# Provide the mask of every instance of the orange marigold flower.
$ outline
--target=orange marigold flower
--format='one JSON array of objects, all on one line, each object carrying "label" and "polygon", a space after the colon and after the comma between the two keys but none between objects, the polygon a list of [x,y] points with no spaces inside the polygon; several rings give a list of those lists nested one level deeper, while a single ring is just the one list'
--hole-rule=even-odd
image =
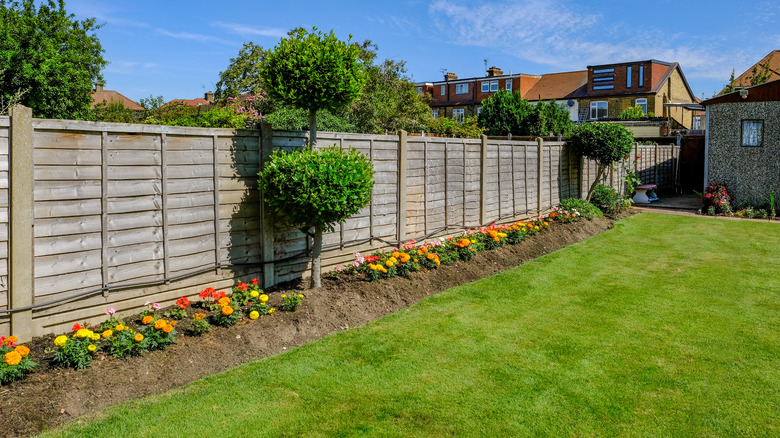
[{"label": "orange marigold flower", "polygon": [[154,321],[154,317],[151,315],[146,315],[142,320],[142,324],[146,325],[151,323]]},{"label": "orange marigold flower", "polygon": [[231,298],[229,297],[221,297],[217,302],[217,303],[220,307],[224,307],[231,303]]},{"label": "orange marigold flower", "polygon": [[234,310],[231,306],[227,306],[227,305],[223,307],[222,306],[222,311],[221,311],[223,315],[227,316],[231,315],[234,311]]},{"label": "orange marigold flower", "polygon": [[196,322],[197,321],[201,319],[205,318],[206,315],[203,313],[197,313],[194,318]]},{"label": "orange marigold flower", "polygon": [[18,365],[21,361],[22,357],[18,352],[14,350],[9,352],[4,355],[4,360],[7,365],[12,366]]},{"label": "orange marigold flower", "polygon": [[432,260],[437,257],[434,254],[430,253],[426,255],[427,259]]},{"label": "orange marigold flower", "polygon": [[159,319],[155,322],[154,327],[154,328],[159,330],[164,328],[167,324],[167,321],[166,321],[162,319]]},{"label": "orange marigold flower", "polygon": [[171,333],[173,329],[173,325],[170,325],[170,324],[163,327],[163,331],[166,333]]},{"label": "orange marigold flower", "polygon": [[29,354],[30,350],[27,346],[21,345],[20,345],[16,347],[14,351],[15,351],[21,355],[23,357],[27,356]]},{"label": "orange marigold flower", "polygon": [[170,325],[175,326],[177,323],[177,321],[173,320],[171,322],[170,320]]}]

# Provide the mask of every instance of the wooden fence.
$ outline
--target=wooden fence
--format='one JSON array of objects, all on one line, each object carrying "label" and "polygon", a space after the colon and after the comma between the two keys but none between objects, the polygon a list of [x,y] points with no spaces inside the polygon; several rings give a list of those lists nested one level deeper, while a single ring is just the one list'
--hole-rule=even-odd
[{"label": "wooden fence", "polygon": [[[47,333],[66,331],[76,321],[102,321],[107,306],[129,315],[142,309],[147,300],[170,304],[180,296],[195,297],[202,288],[229,289],[236,279],[258,278],[265,287],[307,276],[310,238],[280,221],[264,208],[255,176],[273,149],[294,150],[307,144],[306,133],[285,131],[212,129],[31,119],[29,113],[16,107],[11,117],[0,117],[0,334],[12,333],[24,339]],[[375,185],[371,204],[324,237],[324,267],[352,262],[355,251],[368,252],[414,238],[419,239],[489,223],[532,216],[548,210],[564,198],[577,197],[589,186],[593,165],[583,164],[564,142],[457,139],[395,135],[366,135],[322,132],[317,145],[353,147],[370,157],[375,166]],[[639,171],[651,174],[661,186],[674,186],[673,172],[667,172],[666,157],[676,164],[676,147],[637,146]],[[619,188],[623,185],[618,171],[604,180]]]}]

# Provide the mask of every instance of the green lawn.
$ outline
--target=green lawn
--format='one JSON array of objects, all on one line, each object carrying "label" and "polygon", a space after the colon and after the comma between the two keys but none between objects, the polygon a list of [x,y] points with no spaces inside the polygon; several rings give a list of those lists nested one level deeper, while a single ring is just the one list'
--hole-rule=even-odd
[{"label": "green lawn", "polygon": [[499,275],[438,294],[410,308],[366,326],[333,335],[321,341],[190,384],[173,392],[110,408],[90,421],[76,422],[50,435],[118,437],[231,436],[553,436],[601,437],[606,436],[780,436],[780,225],[645,213],[619,222],[612,230]]}]

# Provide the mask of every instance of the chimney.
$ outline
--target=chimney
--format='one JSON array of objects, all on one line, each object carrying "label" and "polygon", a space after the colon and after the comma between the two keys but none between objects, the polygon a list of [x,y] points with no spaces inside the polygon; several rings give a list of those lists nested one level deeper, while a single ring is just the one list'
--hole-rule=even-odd
[{"label": "chimney", "polygon": [[95,92],[101,92],[103,91],[104,83],[100,82],[96,82],[98,83],[95,83]]},{"label": "chimney", "polygon": [[458,79],[458,76],[455,74],[451,72],[447,72],[445,75],[445,81],[453,81]]},{"label": "chimney", "polygon": [[499,76],[503,75],[503,71],[498,68],[499,67],[493,66],[491,68],[487,70],[487,76],[490,77]]},{"label": "chimney", "polygon": [[213,94],[214,93],[210,91],[205,93],[205,100],[210,103],[213,103],[214,99]]}]

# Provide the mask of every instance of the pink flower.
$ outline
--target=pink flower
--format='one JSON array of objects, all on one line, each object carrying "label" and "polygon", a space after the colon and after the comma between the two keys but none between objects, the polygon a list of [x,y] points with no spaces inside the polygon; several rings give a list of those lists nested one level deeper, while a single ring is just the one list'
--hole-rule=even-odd
[{"label": "pink flower", "polygon": [[109,308],[107,308],[105,313],[110,316],[111,315],[112,315],[117,312],[116,311],[115,308],[111,307]]}]

